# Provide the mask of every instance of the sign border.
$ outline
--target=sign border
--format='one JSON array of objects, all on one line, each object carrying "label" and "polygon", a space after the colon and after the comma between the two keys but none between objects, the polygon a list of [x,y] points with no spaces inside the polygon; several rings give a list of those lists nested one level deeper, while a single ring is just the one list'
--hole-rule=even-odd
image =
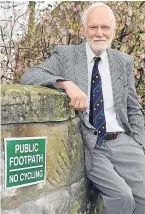
[{"label": "sign border", "polygon": [[[35,184],[42,183],[46,181],[46,156],[47,140],[47,136],[42,136],[44,137],[40,136],[41,137],[35,136],[37,137],[16,137],[8,138],[4,138],[4,143],[5,159],[4,163],[5,171],[5,190],[7,190],[16,189],[21,187],[30,186]],[[29,139],[45,139],[45,172],[44,179],[40,181],[36,181],[31,183],[19,185],[11,187],[7,187],[7,166],[6,168],[7,164],[7,141],[10,140],[27,140]]]}]

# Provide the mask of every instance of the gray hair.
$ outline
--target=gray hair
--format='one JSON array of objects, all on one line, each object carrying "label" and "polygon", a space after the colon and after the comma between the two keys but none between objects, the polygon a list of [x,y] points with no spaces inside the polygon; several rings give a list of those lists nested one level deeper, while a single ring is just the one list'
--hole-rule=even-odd
[{"label": "gray hair", "polygon": [[87,24],[87,19],[88,13],[91,9],[100,7],[104,7],[107,8],[109,13],[112,18],[112,24],[115,31],[116,25],[116,20],[113,12],[111,8],[105,4],[100,2],[96,2],[98,3],[93,3],[93,4],[89,6],[89,8],[84,11],[82,18],[82,22],[84,26]]}]

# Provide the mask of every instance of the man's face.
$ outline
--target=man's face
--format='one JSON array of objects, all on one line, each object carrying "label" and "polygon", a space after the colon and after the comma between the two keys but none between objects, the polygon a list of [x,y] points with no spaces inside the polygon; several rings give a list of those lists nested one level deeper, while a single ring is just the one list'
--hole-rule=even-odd
[{"label": "man's face", "polygon": [[100,8],[95,8],[90,11],[89,12],[87,18],[87,22],[85,26],[85,35],[88,42],[91,48],[96,54],[105,50],[109,47],[110,47],[113,37],[114,33],[114,31],[112,23],[112,18],[108,11],[108,9],[103,7],[98,7]]}]

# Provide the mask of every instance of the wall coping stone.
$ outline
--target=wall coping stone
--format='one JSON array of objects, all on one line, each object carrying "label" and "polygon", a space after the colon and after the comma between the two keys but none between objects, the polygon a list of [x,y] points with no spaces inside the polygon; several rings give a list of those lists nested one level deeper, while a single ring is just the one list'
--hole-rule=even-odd
[{"label": "wall coping stone", "polygon": [[71,118],[75,118],[75,112],[68,107],[68,99],[64,93],[60,93],[58,90],[52,89],[46,87],[38,86],[24,85],[9,84],[5,85],[2,85],[1,90],[1,123],[4,124],[26,123],[39,122],[52,122],[63,121],[67,120]]}]

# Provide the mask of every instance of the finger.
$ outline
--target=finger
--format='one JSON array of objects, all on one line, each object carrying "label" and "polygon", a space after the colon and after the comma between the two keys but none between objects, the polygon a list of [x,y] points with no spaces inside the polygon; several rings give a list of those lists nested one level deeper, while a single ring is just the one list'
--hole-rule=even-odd
[{"label": "finger", "polygon": [[74,107],[75,103],[75,99],[73,98],[71,98],[69,104],[70,107]]},{"label": "finger", "polygon": [[85,103],[84,99],[81,99],[79,103],[78,110],[84,110],[84,103]]},{"label": "finger", "polygon": [[79,101],[76,101],[74,105],[69,104],[71,105],[69,105],[70,107],[71,108],[75,110],[79,110]]},{"label": "finger", "polygon": [[79,110],[86,110],[88,106],[87,97],[86,95],[85,97],[83,97],[81,101],[79,106]]},{"label": "finger", "polygon": [[77,108],[79,107],[80,99],[80,97],[78,95],[77,97],[75,96],[71,98],[70,106],[76,109]]},{"label": "finger", "polygon": [[84,105],[84,109],[87,109],[88,107],[88,96],[85,97]]}]

